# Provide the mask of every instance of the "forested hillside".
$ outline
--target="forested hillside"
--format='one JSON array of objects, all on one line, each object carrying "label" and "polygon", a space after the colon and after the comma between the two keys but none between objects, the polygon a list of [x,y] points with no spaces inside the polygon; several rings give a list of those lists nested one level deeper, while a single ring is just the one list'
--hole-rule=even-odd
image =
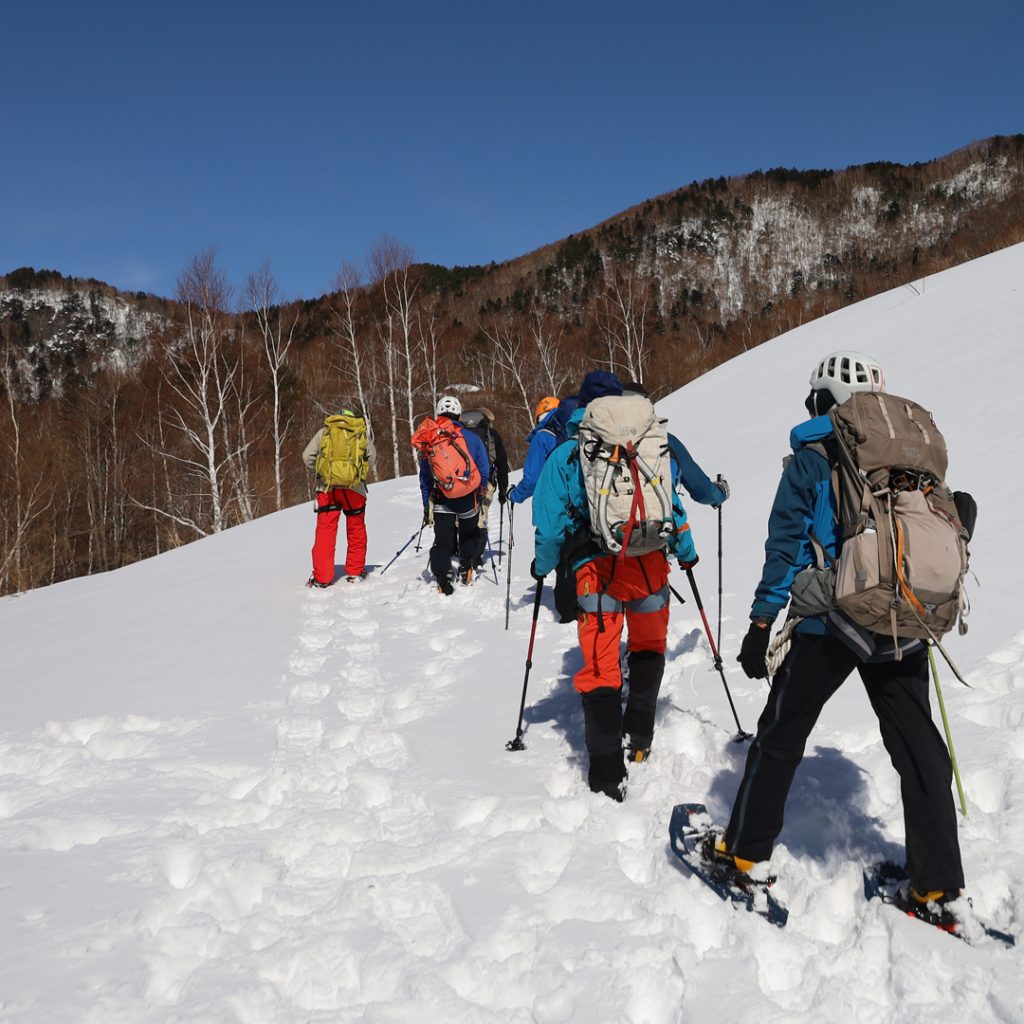
[{"label": "forested hillside", "polygon": [[585,368],[606,365],[664,395],[735,354],[820,315],[898,285],[923,292],[932,273],[1024,240],[1024,136],[991,138],[924,165],[869,164],[840,171],[779,169],[701,182],[653,199],[588,230],[504,264],[449,268],[420,264],[400,241],[385,237],[372,247],[361,265],[341,265],[328,295],[286,302],[266,264],[243,282],[227,282],[212,250],[200,251],[182,272],[173,301],[24,267],[0,278],[0,382],[4,397],[0,481],[6,495],[0,527],[0,593],[21,590],[133,561],[301,500],[311,492],[297,455],[326,411],[355,402],[366,410],[377,442],[380,478],[414,469],[407,441],[414,424],[444,389],[458,388],[467,403],[494,407],[514,461],[519,458],[538,396],[571,392]]}]

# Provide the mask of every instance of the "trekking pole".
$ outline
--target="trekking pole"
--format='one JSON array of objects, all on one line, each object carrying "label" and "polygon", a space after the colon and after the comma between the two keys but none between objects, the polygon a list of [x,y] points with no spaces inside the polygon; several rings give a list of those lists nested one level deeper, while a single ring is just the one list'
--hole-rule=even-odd
[{"label": "trekking pole", "polygon": [[938,672],[933,650],[933,645],[927,644],[928,654],[946,738],[959,797],[962,814],[967,817],[967,809],[965,796],[959,772],[949,724],[939,680]]},{"label": "trekking pole", "polygon": [[423,529],[426,524],[426,520],[425,518],[421,525],[419,530],[419,534],[417,538],[417,543],[415,548],[415,552],[419,553],[421,549],[420,538],[421,540]]},{"label": "trekking pole", "polygon": [[728,684],[726,680],[722,660],[712,637],[710,628],[696,584],[692,569],[686,569],[691,589],[702,619],[714,659],[714,666],[720,675],[738,731],[733,741],[739,743],[753,738],[752,734],[745,732],[741,727]]},{"label": "trekking pole", "polygon": [[[722,534],[722,506],[720,503],[717,510],[718,524],[718,611],[717,632],[716,637],[719,650],[721,649],[722,607],[722,597],[723,593],[722,578],[723,551]],[[716,480],[719,486],[723,479],[722,474],[718,474]]]},{"label": "trekking pole", "polygon": [[489,539],[489,534],[485,532],[485,541],[490,560],[491,565],[494,576],[494,581],[496,586],[500,586],[498,579],[497,569],[497,565],[495,561],[495,553]]},{"label": "trekking pole", "polygon": [[498,564],[501,565],[502,553],[503,531],[504,507],[504,503],[499,503],[499,533],[498,556]]},{"label": "trekking pole", "polygon": [[532,624],[525,668],[524,680],[517,728],[515,738],[506,743],[506,749],[510,751],[520,751],[526,749],[522,739],[522,722],[525,706],[528,679],[532,665],[532,658],[535,635],[541,602],[543,586],[543,579],[539,579],[536,585]]},{"label": "trekking pole", "polygon": [[[417,537],[417,533],[415,530],[408,540],[395,554],[391,561],[381,570],[380,575],[383,575],[397,559],[409,546]],[[422,526],[419,532],[422,533]]]},{"label": "trekking pole", "polygon": [[505,630],[507,631],[509,627],[510,597],[512,558],[512,552],[514,545],[514,533],[513,529],[514,521],[514,505],[510,510],[509,563],[506,569],[507,584],[506,591],[506,603]]}]

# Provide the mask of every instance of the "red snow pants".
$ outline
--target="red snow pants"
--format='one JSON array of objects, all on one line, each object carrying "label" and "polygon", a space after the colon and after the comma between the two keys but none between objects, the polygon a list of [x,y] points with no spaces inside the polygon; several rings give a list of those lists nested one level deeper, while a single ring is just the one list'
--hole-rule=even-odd
[{"label": "red snow pants", "polygon": [[574,677],[574,686],[582,695],[603,687],[620,688],[622,684],[620,647],[623,624],[627,627],[629,653],[648,651],[663,655],[666,649],[669,614],[668,562],[664,551],[654,551],[640,557],[617,559],[607,555],[585,564],[575,571],[578,608],[578,637],[584,662],[583,667]]},{"label": "red snow pants", "polygon": [[[336,487],[330,490],[318,492],[316,498],[318,508],[331,505],[339,506],[344,513],[346,522],[347,554],[344,569],[346,576],[359,576],[365,568],[367,541],[365,518],[366,497],[352,488]],[[315,540],[312,552],[313,574],[318,583],[329,584],[334,581],[335,553],[340,510],[335,510],[317,513]]]}]

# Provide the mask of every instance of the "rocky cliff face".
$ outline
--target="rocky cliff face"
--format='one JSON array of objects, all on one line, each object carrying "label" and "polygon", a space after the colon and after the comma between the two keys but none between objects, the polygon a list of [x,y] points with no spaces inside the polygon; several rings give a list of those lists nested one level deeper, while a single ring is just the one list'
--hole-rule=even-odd
[{"label": "rocky cliff face", "polygon": [[16,353],[17,380],[24,400],[33,401],[64,394],[68,389],[80,386],[100,371],[129,372],[145,359],[153,343],[171,326],[168,315],[144,308],[147,301],[88,286],[68,278],[42,287],[20,285],[16,274],[0,279],[0,318],[4,341],[9,341]]}]

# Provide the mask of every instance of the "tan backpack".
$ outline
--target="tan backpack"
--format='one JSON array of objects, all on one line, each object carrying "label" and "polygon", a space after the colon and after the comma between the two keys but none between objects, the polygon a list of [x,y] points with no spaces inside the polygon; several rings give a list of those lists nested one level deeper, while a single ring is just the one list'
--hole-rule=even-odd
[{"label": "tan backpack", "polygon": [[647,397],[631,394],[620,396],[605,396],[590,401],[578,430],[579,454],[589,509],[591,534],[607,553],[633,557],[665,547],[674,529],[671,468],[666,428]]},{"label": "tan backpack", "polygon": [[947,446],[930,413],[914,402],[888,393],[855,393],[846,402],[829,411],[840,453],[833,477],[837,492],[842,543],[835,569],[835,606],[864,629],[898,638],[937,639],[951,630],[959,617],[963,633],[963,582],[968,566],[967,535],[946,482]]}]

